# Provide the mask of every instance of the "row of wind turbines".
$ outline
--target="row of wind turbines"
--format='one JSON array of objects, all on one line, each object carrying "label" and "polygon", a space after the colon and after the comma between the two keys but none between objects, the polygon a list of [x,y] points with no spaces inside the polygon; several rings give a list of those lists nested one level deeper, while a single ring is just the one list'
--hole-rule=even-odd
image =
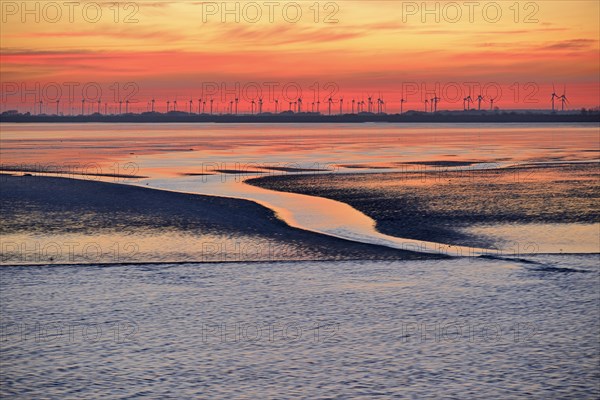
[{"label": "row of wind turbines", "polygon": [[[225,105],[220,114],[239,115],[240,98],[236,98],[224,103],[217,102],[216,108],[214,98],[205,99],[199,98],[195,100],[184,101],[183,109],[178,109],[178,100],[169,100],[165,102],[167,112],[182,112],[192,114],[213,114],[218,111],[219,104]],[[366,98],[357,99],[352,98],[348,107],[351,114],[368,113],[386,114],[387,104],[381,95],[376,98],[370,95]],[[286,112],[298,113],[309,112],[303,109],[304,102],[301,96],[293,101],[287,101],[288,109],[284,110],[285,102],[280,103],[279,99],[274,99],[274,113]],[[475,109],[470,104],[477,102],[477,111],[481,111],[482,102],[489,102],[490,110],[494,110],[494,103],[498,98],[487,98],[480,93],[474,100],[470,94],[463,99],[463,111],[470,111]],[[88,113],[109,114],[109,103],[102,104],[101,98],[96,101],[87,101]],[[331,115],[335,112],[334,105],[339,105],[339,115],[344,114],[344,98],[335,99],[330,97],[323,103],[327,104],[327,115]],[[552,112],[556,112],[556,100],[561,101],[561,112],[569,102],[566,96],[566,85],[561,96],[557,95],[554,85],[551,97]],[[120,114],[130,114],[130,100],[119,100],[110,107],[110,111]],[[424,112],[430,112],[434,113],[438,111],[438,105],[441,100],[434,92],[433,98],[424,99]],[[263,113],[264,99],[260,97],[249,101],[251,115]],[[321,114],[321,102],[317,100],[310,103],[310,112]],[[156,112],[156,99],[152,98],[146,105],[146,112]],[[81,115],[86,115],[86,99],[81,99]],[[407,100],[403,96],[400,100],[400,114],[404,113],[403,107]],[[56,102],[56,115],[60,115],[60,98]],[[43,101],[37,103],[39,107],[39,115],[43,114]],[[69,109],[73,112],[72,101]]]},{"label": "row of wind turbines", "polygon": [[[194,105],[196,101],[189,99],[187,110],[177,110],[177,100],[172,101],[166,100],[166,112],[186,111],[191,114],[195,113],[202,114],[213,114],[213,105],[214,99],[208,99],[209,105],[207,110],[207,101],[200,98],[197,101],[197,109]],[[296,113],[309,112],[301,107],[304,103],[302,97],[299,97],[293,101],[287,101],[288,109],[284,110],[281,106],[278,98],[274,99],[274,113],[277,113],[286,111]],[[368,96],[367,101],[351,99],[351,113],[374,112],[374,97]],[[257,99],[253,99],[249,102],[251,114],[263,114],[264,99],[260,97]],[[333,115],[333,104],[339,104],[339,114],[344,114],[344,100],[341,96],[337,101],[330,97],[326,101],[328,108],[328,115]],[[225,103],[227,114],[239,115],[239,97]],[[320,113],[321,102],[318,100],[310,103],[310,113]],[[385,112],[385,102],[381,97],[376,99],[377,105],[377,113],[381,114]],[[148,111],[155,112],[155,101],[154,97],[147,105]],[[285,102],[281,103],[285,106]]]}]

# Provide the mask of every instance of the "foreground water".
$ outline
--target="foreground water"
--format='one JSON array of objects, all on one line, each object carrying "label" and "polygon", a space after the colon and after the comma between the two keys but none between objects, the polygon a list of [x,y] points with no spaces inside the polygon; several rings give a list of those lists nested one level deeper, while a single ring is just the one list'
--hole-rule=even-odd
[{"label": "foreground water", "polygon": [[598,255],[534,256],[535,264],[502,260],[462,259],[439,261],[383,262],[316,262],[98,266],[4,267],[0,293],[2,321],[2,397],[21,398],[238,398],[242,399],[327,398],[537,398],[598,398],[598,358]]}]

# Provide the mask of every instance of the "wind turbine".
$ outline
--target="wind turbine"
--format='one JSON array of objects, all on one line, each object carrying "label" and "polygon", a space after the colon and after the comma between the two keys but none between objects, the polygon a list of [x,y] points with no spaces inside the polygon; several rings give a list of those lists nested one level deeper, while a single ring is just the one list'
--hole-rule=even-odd
[{"label": "wind turbine", "polygon": [[230,100],[230,108],[229,106],[230,110],[230,114],[233,114],[233,106],[234,100]]},{"label": "wind turbine", "polygon": [[101,100],[99,97],[98,102],[98,112],[100,115],[101,111]]},{"label": "wind turbine", "polygon": [[428,108],[427,109],[429,101],[428,99],[425,99],[424,104],[425,102],[425,112],[427,112]]},{"label": "wind turbine", "polygon": [[82,101],[82,115],[85,115],[85,98],[83,98]]},{"label": "wind turbine", "polygon": [[238,108],[239,98],[236,97],[234,101],[235,101],[235,113],[237,116],[238,112]]},{"label": "wind turbine", "polygon": [[434,98],[432,100],[434,103],[434,112],[437,112],[437,105],[440,99],[436,94],[434,94]]},{"label": "wind turbine", "polygon": [[151,101],[151,110],[153,114],[155,111],[155,101],[154,96]]},{"label": "wind turbine", "polygon": [[470,110],[470,103],[473,101],[470,95],[466,97],[465,99],[464,97],[464,102],[463,104],[464,106],[466,101],[466,106],[465,111],[468,110]]},{"label": "wind turbine", "polygon": [[552,112],[555,112],[555,97],[557,98],[561,98],[556,94],[555,90],[554,85],[553,83],[553,91],[551,96]]},{"label": "wind turbine", "polygon": [[213,105],[214,99],[211,98],[210,101],[210,113],[212,116],[213,112]]},{"label": "wind turbine", "polygon": [[[121,100],[119,100],[119,113],[121,116],[122,112],[122,105],[123,101]],[[168,111],[168,106],[169,102],[167,102],[167,113]]]},{"label": "wind turbine", "polygon": [[436,98],[434,93],[434,98],[431,98],[430,101],[430,111],[433,112],[434,112],[434,108],[435,98]]},{"label": "wind turbine", "polygon": [[298,107],[298,113],[301,113],[302,107],[302,99],[300,96],[297,101]]},{"label": "wind turbine", "polygon": [[59,107],[60,99],[57,99],[56,104],[57,104],[56,113],[57,117],[59,114]]},{"label": "wind turbine", "polygon": [[352,98],[352,114],[354,114],[355,102],[354,98],[353,100]]},{"label": "wind turbine", "polygon": [[478,101],[478,111],[482,110],[481,109],[481,102],[484,101],[485,101],[483,96],[481,94],[479,95],[478,96],[476,100]]},{"label": "wind turbine", "polygon": [[403,103],[407,102],[406,101],[406,99],[401,98],[400,103],[400,114],[404,113],[403,112]]},{"label": "wind turbine", "polygon": [[251,105],[251,113],[253,116],[254,112],[255,100],[253,99],[252,98]]},{"label": "wind turbine", "polygon": [[278,112],[278,106],[279,100],[277,99],[275,99],[275,114],[279,113]]},{"label": "wind turbine", "polygon": [[190,98],[189,103],[189,114],[192,114],[193,101],[192,98]]},{"label": "wind turbine", "polygon": [[[177,101],[176,98],[173,102],[173,111],[177,111]],[[127,105],[127,102],[126,103]]]},{"label": "wind turbine", "polygon": [[568,100],[566,96],[566,85],[563,89],[563,93],[560,97],[561,103],[561,111],[564,111],[565,105],[566,102],[568,105]]},{"label": "wind turbine", "polygon": [[259,107],[259,112],[257,113],[262,114],[262,111],[263,101],[262,97],[259,97],[258,105]]},{"label": "wind turbine", "polygon": [[167,105],[167,114],[170,110],[169,105],[170,107],[170,102],[168,99],[166,103]]},{"label": "wind turbine", "polygon": [[368,112],[371,113],[372,111],[372,98],[370,95],[368,98]]},{"label": "wind turbine", "polygon": [[490,110],[493,110],[493,106],[495,99],[496,98],[490,98]]},{"label": "wind turbine", "polygon": [[331,115],[331,106],[333,102],[332,98],[330,96],[328,99],[328,114]]},{"label": "wind turbine", "polygon": [[317,109],[316,107],[317,113],[320,113],[319,108],[320,104],[320,100],[317,100],[316,105],[317,103]]},{"label": "wind turbine", "polygon": [[340,98],[340,115],[343,115],[343,98]]},{"label": "wind turbine", "polygon": [[126,114],[130,113],[129,112],[129,100],[126,100]]}]

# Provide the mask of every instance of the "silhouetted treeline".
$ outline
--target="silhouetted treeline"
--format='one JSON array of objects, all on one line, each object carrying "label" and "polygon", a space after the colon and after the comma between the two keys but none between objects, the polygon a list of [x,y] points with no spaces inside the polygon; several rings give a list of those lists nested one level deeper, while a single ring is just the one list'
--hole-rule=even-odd
[{"label": "silhouetted treeline", "polygon": [[0,122],[31,123],[204,123],[351,123],[383,122],[394,123],[536,123],[585,122],[600,122],[600,111],[563,112],[549,113],[551,112],[515,111],[508,112],[478,111],[441,111],[433,113],[409,111],[402,114],[382,114],[368,113],[333,115],[326,115],[315,113],[299,113],[285,112],[277,114],[267,113],[251,115],[247,114],[238,115],[226,114],[191,114],[183,112],[155,113],[149,112],[138,114],[105,115],[97,113],[88,115],[65,116],[4,113],[0,115]]}]

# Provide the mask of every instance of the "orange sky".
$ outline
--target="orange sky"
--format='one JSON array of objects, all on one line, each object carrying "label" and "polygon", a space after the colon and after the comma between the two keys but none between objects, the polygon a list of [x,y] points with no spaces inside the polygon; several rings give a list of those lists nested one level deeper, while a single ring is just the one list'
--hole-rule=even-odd
[{"label": "orange sky", "polygon": [[[110,2],[79,1],[69,9],[61,2],[30,2],[26,11],[22,3],[2,0],[1,49],[2,110],[10,108],[31,109],[38,93],[45,103],[55,102],[60,87],[61,112],[67,112],[71,84],[73,108],[81,109],[81,97],[96,103],[98,86],[103,107],[114,107],[118,100],[130,99],[131,110],[146,111],[150,97],[156,97],[156,109],[164,112],[166,99],[178,100],[179,109],[188,109],[190,96],[197,111],[197,98],[213,98],[220,112],[236,96],[246,101],[259,97],[257,86],[265,102],[265,110],[272,110],[274,97],[287,104],[300,91],[306,111],[319,96],[323,113],[330,95],[339,111],[339,98],[344,97],[344,110],[349,112],[352,99],[382,96],[389,112],[398,112],[401,96],[407,99],[403,109],[423,109],[425,98],[440,97],[439,109],[462,109],[464,96],[476,97],[480,92],[501,108],[549,108],[553,82],[559,96],[566,85],[570,109],[599,106],[599,33],[600,7],[598,1],[478,2],[471,10],[467,2],[426,2],[424,13],[423,3],[394,1],[274,2],[269,14],[269,2],[228,2],[230,14],[223,15],[223,2],[179,1],[120,3],[118,9]],[[250,108],[244,101],[239,111]]]}]

